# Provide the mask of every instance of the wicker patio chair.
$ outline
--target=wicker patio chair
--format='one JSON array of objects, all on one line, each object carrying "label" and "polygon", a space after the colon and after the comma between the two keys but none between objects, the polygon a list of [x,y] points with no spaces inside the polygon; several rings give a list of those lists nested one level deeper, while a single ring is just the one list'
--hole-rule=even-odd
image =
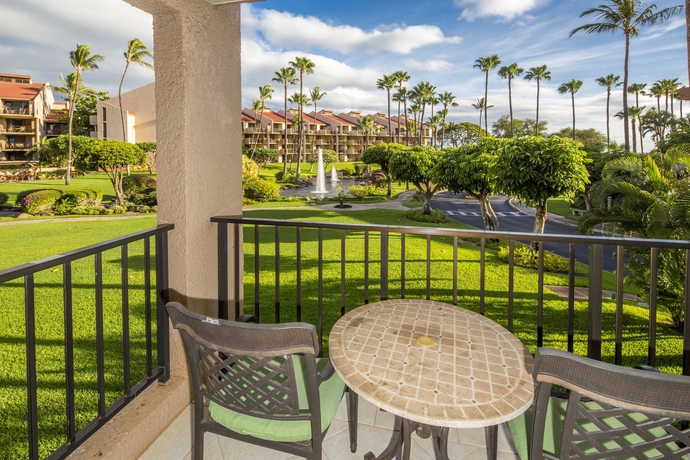
[{"label": "wicker patio chair", "polygon": [[[254,324],[210,318],[192,312],[179,303],[169,302],[166,307],[175,328],[180,331],[188,358],[193,387],[195,420],[193,460],[202,460],[204,432],[209,432],[310,459],[322,459],[322,442],[339,406],[345,387],[328,359],[317,358],[320,346],[314,326],[306,323]],[[356,452],[357,397],[350,391],[348,410],[351,450]]]},{"label": "wicker patio chair", "polygon": [[[522,459],[535,459],[566,459],[573,458],[596,459],[690,459],[690,430],[683,429],[690,418],[690,377],[666,374],[622,367],[579,356],[560,350],[541,348],[536,353],[533,375],[536,385],[535,400],[532,410],[508,423],[516,448]],[[552,393],[552,385],[567,389],[568,393]]]}]

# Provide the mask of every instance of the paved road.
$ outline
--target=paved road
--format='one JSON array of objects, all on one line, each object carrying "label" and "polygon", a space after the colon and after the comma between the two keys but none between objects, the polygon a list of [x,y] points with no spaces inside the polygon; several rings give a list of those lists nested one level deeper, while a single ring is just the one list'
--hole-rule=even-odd
[{"label": "paved road", "polygon": [[[444,211],[450,218],[483,230],[484,224],[481,215],[480,206],[476,200],[466,198],[464,194],[458,196],[448,192],[444,192],[437,195],[432,201],[432,209]],[[491,201],[492,206],[499,219],[501,231],[532,233],[534,222],[534,217],[515,209],[508,203],[508,199],[504,196],[496,196]],[[545,233],[570,235],[577,234],[574,224],[560,223],[569,221],[563,218],[555,219],[546,220]],[[545,243],[545,249],[561,256],[569,257],[568,244],[553,243]],[[604,270],[613,271],[616,267],[616,262],[613,256],[614,248],[606,246],[604,250]],[[575,245],[575,256],[577,261],[586,264],[588,263],[589,249],[584,245]]]}]

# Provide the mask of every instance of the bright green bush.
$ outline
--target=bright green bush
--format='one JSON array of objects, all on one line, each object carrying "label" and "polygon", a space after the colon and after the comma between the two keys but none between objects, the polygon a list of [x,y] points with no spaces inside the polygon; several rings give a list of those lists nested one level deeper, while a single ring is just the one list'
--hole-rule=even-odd
[{"label": "bright green bush", "polygon": [[341,170],[343,174],[343,176],[351,176],[354,174],[354,170],[352,168],[348,167],[344,166],[346,167],[342,167]]},{"label": "bright green bush", "polygon": [[265,201],[279,197],[279,187],[277,183],[259,178],[248,179],[243,185],[245,197],[259,201]]},{"label": "bright green bush", "polygon": [[367,165],[365,164],[359,163],[354,165],[354,175],[359,176],[363,175],[366,171],[367,169]]},{"label": "bright green bush", "polygon": [[130,196],[130,199],[134,204],[148,206],[157,206],[157,191],[154,187],[143,191]]},{"label": "bright green bush", "polygon": [[52,211],[52,207],[56,201],[62,196],[62,192],[58,190],[41,190],[30,194],[23,198],[21,204],[24,212],[34,215],[44,214]]},{"label": "bright green bush", "polygon": [[77,215],[94,215],[109,214],[105,207],[99,206],[95,206],[89,205],[87,206],[77,206],[72,209],[70,213]]},{"label": "bright green bush", "polygon": [[382,189],[378,189],[375,185],[364,185],[360,186],[352,186],[348,189],[348,193],[352,196],[356,198],[362,198],[368,196],[382,196],[386,194],[386,191]]},{"label": "bright green bush", "polygon": [[22,191],[18,193],[15,200],[15,204],[21,206],[24,199],[25,198],[29,195],[36,192],[44,190],[53,190],[51,189],[32,189],[28,190]]},{"label": "bright green bush", "polygon": [[423,210],[411,210],[404,213],[403,216],[406,219],[418,222],[433,223],[443,224],[451,222],[450,220],[444,212],[440,211],[433,211],[427,215],[423,214]]},{"label": "bright green bush", "polygon": [[124,176],[122,182],[122,189],[125,197],[130,197],[133,195],[141,193],[148,189],[155,188],[156,186],[156,179],[147,175],[131,175],[129,176]]},{"label": "bright green bush", "polygon": [[6,204],[8,202],[9,196],[5,193],[0,192],[0,205]]},{"label": "bright green bush", "polygon": [[[520,267],[538,269],[539,255],[538,251],[533,251],[529,246],[521,244],[516,244],[514,250],[514,264]],[[567,274],[569,270],[569,263],[568,259],[556,255],[545,250],[544,255],[544,269],[546,272]],[[498,256],[499,260],[507,263],[509,259],[509,247],[504,244],[499,249]],[[584,276],[585,274],[581,269],[576,266],[576,276]]]}]

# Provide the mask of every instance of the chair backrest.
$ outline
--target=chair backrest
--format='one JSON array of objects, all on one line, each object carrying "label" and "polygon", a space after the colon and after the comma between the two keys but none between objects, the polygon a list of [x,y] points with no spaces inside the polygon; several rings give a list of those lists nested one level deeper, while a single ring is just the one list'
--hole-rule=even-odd
[{"label": "chair backrest", "polygon": [[[305,373],[308,406],[318,411],[318,389],[315,357],[319,350],[315,326],[304,323],[265,324],[251,324],[206,317],[193,312],[176,302],[169,302],[166,307],[175,328],[180,330],[189,361],[195,400],[200,402],[204,397],[230,410],[252,416],[276,420],[307,420],[312,417],[309,409],[300,409],[296,371]],[[304,355],[304,369],[299,364],[296,369],[294,355]]]},{"label": "chair backrest", "polygon": [[561,350],[539,348],[536,354],[533,374],[537,385],[535,400],[530,459],[552,457],[543,453],[543,442],[546,423],[554,423],[554,414],[547,421],[547,410],[553,384],[565,388],[569,391],[558,458],[690,458],[690,430],[681,428],[681,421],[690,420],[690,377],[658,373],[618,366],[575,355]]}]

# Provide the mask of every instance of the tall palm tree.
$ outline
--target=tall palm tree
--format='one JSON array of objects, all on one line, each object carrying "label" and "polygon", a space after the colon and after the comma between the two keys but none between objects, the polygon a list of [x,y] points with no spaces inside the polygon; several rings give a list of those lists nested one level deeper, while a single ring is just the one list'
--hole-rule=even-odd
[{"label": "tall palm tree", "polygon": [[[272,95],[274,91],[270,84],[265,84],[267,85],[259,86],[259,100],[260,104],[258,105],[260,116],[255,131],[257,141],[254,143],[254,147],[252,151],[251,159],[253,159],[256,149],[256,144],[258,143],[261,131],[262,123],[263,120],[265,107],[266,107],[265,102],[268,99],[272,99]],[[256,117],[256,110],[255,115]]]},{"label": "tall palm tree", "polygon": [[666,109],[668,112],[669,102],[670,97],[670,111],[673,116],[674,114],[674,97],[676,93],[681,85],[678,80],[678,78],[671,79],[662,79],[662,86],[664,90],[664,94],[666,98]]},{"label": "tall palm tree", "polygon": [[667,111],[659,111],[652,108],[646,114],[641,117],[641,127],[643,134],[651,134],[654,142],[658,142],[665,137],[667,130],[673,129],[676,123],[675,118]]},{"label": "tall palm tree", "polygon": [[374,118],[367,116],[361,118],[357,121],[355,125],[355,129],[364,132],[365,136],[365,146],[364,151],[368,150],[369,144],[369,138],[370,134],[378,131],[379,129],[378,125],[375,122]]},{"label": "tall palm tree", "polygon": [[387,90],[388,119],[388,123],[389,141],[393,143],[393,134],[391,128],[391,91],[395,86],[397,84],[397,80],[394,74],[387,75],[385,73],[382,78],[377,80],[377,89],[382,90]]},{"label": "tall palm tree", "polygon": [[622,85],[622,82],[620,82],[620,76],[609,74],[608,76],[596,78],[596,82],[601,86],[607,88],[607,95],[606,118],[607,147],[607,150],[610,143],[610,107],[611,87],[618,87]]},{"label": "tall palm tree", "polygon": [[436,144],[437,134],[439,128],[443,123],[443,114],[439,112],[431,116],[427,121],[428,125],[432,128],[433,143],[433,147],[436,148]]},{"label": "tall palm tree", "polygon": [[540,80],[551,80],[551,72],[547,70],[547,65],[542,65],[544,66],[539,66],[530,68],[526,73],[524,78],[529,81],[536,80],[537,84],[537,96],[536,115],[535,132],[535,136],[538,136],[539,116],[540,90]]},{"label": "tall palm tree", "polygon": [[[404,102],[405,108],[405,113],[407,113],[407,103],[408,91],[406,87],[401,87],[393,94],[392,99],[393,101],[398,102],[398,126],[406,126],[407,117],[405,114],[405,122],[401,121],[400,106],[402,102]],[[405,129],[406,133],[407,145],[409,145],[409,130]],[[397,139],[397,142],[400,143],[400,129],[399,127]]]},{"label": "tall palm tree", "polygon": [[[91,56],[91,48],[89,44],[77,44],[75,50],[70,52],[70,60],[71,64],[75,70],[75,77],[73,83],[75,88],[80,88],[82,84],[81,80],[83,72],[97,70],[98,67],[97,63],[103,61],[104,57],[97,54]],[[69,101],[68,114],[68,150],[67,171],[65,177],[65,185],[71,185],[72,148],[72,129],[76,98],[79,92],[73,89],[73,99]]]},{"label": "tall palm tree", "polygon": [[[408,107],[408,111],[412,116],[412,129],[413,139],[415,143],[417,139],[417,131],[419,128],[418,116],[421,112],[421,104],[414,102]],[[408,122],[408,131],[410,131],[409,126]]]},{"label": "tall palm tree", "polygon": [[443,105],[443,110],[442,112],[443,116],[441,138],[441,150],[444,146],[444,138],[446,126],[446,118],[448,114],[449,107],[457,107],[460,105],[455,101],[456,97],[450,92],[447,91],[439,95],[439,99]]},{"label": "tall palm tree", "polygon": [[315,63],[306,57],[296,57],[294,61],[290,61],[289,64],[295,71],[299,73],[300,90],[299,109],[300,123],[299,127],[298,148],[298,160],[296,174],[296,183],[299,183],[301,174],[301,167],[303,144],[303,106],[304,100],[303,95],[303,80],[304,74],[313,74],[315,65]]},{"label": "tall palm tree", "polygon": [[575,101],[574,96],[576,92],[578,92],[582,85],[582,81],[573,79],[569,82],[564,83],[558,88],[558,92],[561,94],[571,93],[572,109],[572,119],[573,117],[572,135],[573,139],[575,140]]},{"label": "tall palm tree", "polygon": [[[473,104],[472,103],[472,107],[478,110],[479,110],[479,125],[481,129],[482,123],[482,116],[483,112],[487,109],[485,98],[481,98],[477,100],[477,103]],[[488,107],[493,107],[493,105],[492,105]]]},{"label": "tall palm tree", "polygon": [[[298,128],[299,133],[302,133],[302,128],[305,123],[303,118],[302,107],[305,105],[309,105],[310,103],[309,97],[307,95],[298,93],[294,93],[288,100],[291,104],[296,104],[298,108],[298,114],[294,117],[292,122],[294,126]],[[300,139],[298,133],[298,160],[301,161],[301,155],[299,155],[299,144]],[[292,170],[292,162],[294,162],[294,151],[292,160],[291,158],[291,163],[290,170]],[[298,167],[299,170],[299,164]]]},{"label": "tall palm tree", "polygon": [[[400,70],[393,73],[394,76],[398,84],[398,92],[395,94],[398,94],[398,122],[400,122],[400,105],[402,101],[404,104],[404,114],[407,114],[407,91],[403,84],[407,82],[411,79],[410,75],[405,71]],[[406,130],[407,141],[407,145],[409,145],[409,130]],[[400,141],[398,132],[398,134],[398,144]],[[405,115],[406,121],[408,117]]]},{"label": "tall palm tree", "polygon": [[[309,91],[310,97],[312,102],[314,106],[314,119],[316,119],[317,108],[317,104],[319,100],[323,99],[327,94],[327,92],[323,91],[321,91],[321,88],[317,86],[312,90]],[[314,139],[316,139],[316,132],[314,132]]]},{"label": "tall palm tree", "polygon": [[284,135],[283,166],[283,173],[287,173],[287,156],[288,146],[287,123],[288,86],[289,85],[293,85],[297,83],[298,79],[294,68],[290,67],[283,67],[278,71],[274,72],[275,76],[272,80],[276,82],[284,84],[284,103],[285,125]]},{"label": "tall palm tree", "polygon": [[63,86],[47,85],[48,88],[58,93],[65,95],[65,100],[70,101],[78,99],[81,96],[95,93],[93,89],[85,86],[80,82],[79,87],[78,91],[75,86],[76,80],[76,73],[72,72],[65,77],[61,74],[59,74],[59,79],[62,85]]},{"label": "tall palm tree", "polygon": [[660,104],[660,100],[664,93],[664,89],[662,84],[660,81],[656,81],[645,94],[650,97],[656,98],[657,102],[657,110],[661,112]]},{"label": "tall palm tree", "polygon": [[524,68],[519,67],[517,63],[513,63],[508,66],[504,66],[499,69],[498,74],[501,78],[508,80],[509,96],[509,106],[511,129],[511,137],[514,137],[514,123],[513,118],[512,95],[512,79],[517,76],[521,75],[524,71]]},{"label": "tall palm tree", "polygon": [[484,119],[485,123],[486,135],[488,136],[488,90],[489,74],[491,70],[493,70],[500,65],[501,61],[498,55],[493,55],[486,57],[481,57],[475,60],[474,68],[477,68],[484,72],[485,72],[485,94],[484,99],[485,103],[484,112]]},{"label": "tall palm tree", "polygon": [[254,114],[254,129],[253,129],[250,141],[250,146],[252,150],[252,158],[255,151],[255,146],[258,138],[257,134],[260,125],[258,121],[257,114],[262,111],[262,102],[258,99],[252,99],[251,109]]},{"label": "tall palm tree", "polygon": [[129,67],[131,63],[135,63],[153,71],[154,65],[146,60],[148,58],[153,59],[153,54],[142,41],[137,38],[134,38],[127,43],[127,49],[124,53],[126,64],[119,86],[118,93],[118,97],[120,109],[123,134],[123,140],[127,143],[127,131],[125,126],[124,111],[122,104],[122,87]]},{"label": "tall palm tree", "polygon": [[418,103],[421,105],[421,115],[419,120],[420,124],[419,141],[419,145],[422,145],[422,141],[424,132],[424,126],[423,122],[425,113],[426,105],[435,97],[436,87],[429,82],[424,81],[414,86],[413,90],[412,90]]},{"label": "tall palm tree", "polygon": [[[637,137],[637,130],[636,126],[645,107],[633,106],[635,107],[629,107],[629,114],[631,122],[632,134],[632,152],[637,154],[637,145],[636,141]],[[622,111],[620,111],[613,116],[620,120],[624,120],[624,115]],[[640,130],[640,137],[642,134]]]},{"label": "tall palm tree", "polygon": [[629,120],[627,96],[629,76],[630,37],[639,36],[639,27],[644,26],[649,26],[661,23],[683,12],[683,7],[679,5],[658,11],[655,3],[645,7],[642,0],[607,0],[607,4],[602,4],[597,7],[588,9],[581,13],[579,17],[594,16],[601,22],[586,24],[573,29],[570,33],[571,38],[577,32],[582,31],[589,34],[614,33],[619,30],[623,32],[625,39],[624,79],[623,84],[623,110],[625,117],[625,149],[630,150],[630,142],[628,122]]}]

